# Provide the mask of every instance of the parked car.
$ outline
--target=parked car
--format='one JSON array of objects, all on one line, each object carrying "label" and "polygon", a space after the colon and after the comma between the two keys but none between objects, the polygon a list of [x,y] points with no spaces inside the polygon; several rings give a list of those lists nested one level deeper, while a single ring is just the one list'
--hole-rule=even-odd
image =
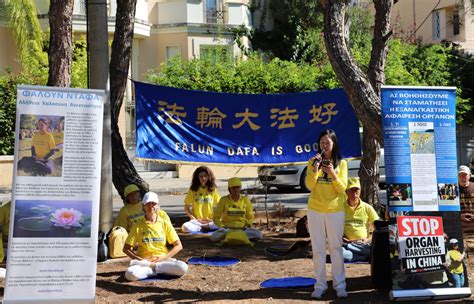
[{"label": "parked car", "polygon": [[[306,164],[302,165],[295,165],[273,166],[263,166],[258,169],[258,173],[259,179],[264,186],[271,187],[275,187],[280,190],[286,190],[299,187],[305,192],[309,192],[309,191],[305,184],[305,180],[307,168]],[[357,177],[360,165],[360,159],[349,160],[348,165],[349,177]],[[380,173],[379,184],[383,187],[386,181],[385,176],[384,151],[385,150],[381,149],[380,167],[379,168]]]}]

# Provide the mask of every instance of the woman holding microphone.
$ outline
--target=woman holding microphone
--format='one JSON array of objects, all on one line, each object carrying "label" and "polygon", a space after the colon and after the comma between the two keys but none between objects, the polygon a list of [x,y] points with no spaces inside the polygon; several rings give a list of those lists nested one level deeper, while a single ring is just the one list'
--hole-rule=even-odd
[{"label": "woman holding microphone", "polygon": [[347,186],[348,174],[347,162],[340,157],[339,146],[335,131],[329,129],[322,132],[319,137],[320,153],[309,159],[306,180],[306,185],[311,191],[308,203],[308,225],[312,246],[316,281],[311,298],[321,299],[327,289],[326,272],[326,244],[328,244],[328,249],[331,259],[332,268],[333,288],[336,292],[338,297],[347,297],[344,265],[342,245],[345,215],[344,210],[345,191]]}]

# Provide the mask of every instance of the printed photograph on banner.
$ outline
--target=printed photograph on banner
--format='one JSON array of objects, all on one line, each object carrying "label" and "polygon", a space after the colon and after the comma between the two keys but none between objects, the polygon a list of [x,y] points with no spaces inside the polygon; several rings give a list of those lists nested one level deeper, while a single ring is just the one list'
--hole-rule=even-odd
[{"label": "printed photograph on banner", "polygon": [[466,257],[464,253],[463,237],[460,229],[459,212],[411,212],[403,212],[391,213],[389,229],[389,246],[392,275],[392,281],[393,289],[455,288],[468,286],[467,278]]},{"label": "printed photograph on banner", "polygon": [[434,142],[434,130],[432,122],[410,122],[409,125],[410,134],[409,132],[410,148],[412,154],[434,154],[435,149]]},{"label": "printed photograph on banner", "polygon": [[438,185],[438,192],[439,204],[442,205],[457,205],[459,204],[458,199],[458,185],[456,184],[447,184],[441,183],[439,184]]},{"label": "printed photograph on banner", "polygon": [[404,183],[402,184],[389,184],[387,187],[388,196],[389,200],[389,206],[411,206],[412,204],[412,189],[411,184],[408,184]]},{"label": "printed photograph on banner", "polygon": [[62,176],[64,131],[65,117],[61,116],[26,114],[20,114],[20,120],[19,143],[17,173],[18,176],[34,176],[57,177]]},{"label": "printed photograph on banner", "polygon": [[54,200],[16,200],[15,207],[15,213],[13,231],[13,237],[17,238],[32,237],[79,237],[88,238],[91,234],[91,223],[92,201],[76,201]]}]

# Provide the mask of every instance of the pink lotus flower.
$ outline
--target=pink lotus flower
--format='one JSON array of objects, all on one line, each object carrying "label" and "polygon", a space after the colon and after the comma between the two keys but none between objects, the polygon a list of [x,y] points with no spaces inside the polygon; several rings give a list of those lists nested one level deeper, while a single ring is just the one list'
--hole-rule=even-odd
[{"label": "pink lotus flower", "polygon": [[80,221],[82,217],[82,213],[78,210],[76,210],[72,208],[60,208],[62,209],[58,209],[53,213],[51,214],[50,221],[54,223],[54,226],[61,227],[65,229],[69,229],[72,227],[81,227]]}]

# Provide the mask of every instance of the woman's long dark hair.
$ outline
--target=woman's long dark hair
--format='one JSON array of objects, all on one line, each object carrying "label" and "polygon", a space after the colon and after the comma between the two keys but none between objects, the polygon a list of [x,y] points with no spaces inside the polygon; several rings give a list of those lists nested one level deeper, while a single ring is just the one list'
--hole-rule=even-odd
[{"label": "woman's long dark hair", "polygon": [[193,191],[198,191],[201,185],[200,182],[199,178],[199,174],[202,172],[206,172],[209,178],[208,179],[206,186],[206,187],[210,193],[211,192],[215,189],[216,189],[215,177],[213,173],[208,167],[204,166],[200,166],[194,171],[193,175],[190,189]]},{"label": "woman's long dark hair", "polygon": [[[334,169],[338,167],[339,164],[341,159],[339,146],[337,138],[335,131],[331,129],[328,129],[321,132],[319,137],[318,140],[318,144],[319,144],[322,137],[327,135],[333,142],[333,146],[331,158],[333,163]],[[318,151],[321,152],[321,149]]]}]

